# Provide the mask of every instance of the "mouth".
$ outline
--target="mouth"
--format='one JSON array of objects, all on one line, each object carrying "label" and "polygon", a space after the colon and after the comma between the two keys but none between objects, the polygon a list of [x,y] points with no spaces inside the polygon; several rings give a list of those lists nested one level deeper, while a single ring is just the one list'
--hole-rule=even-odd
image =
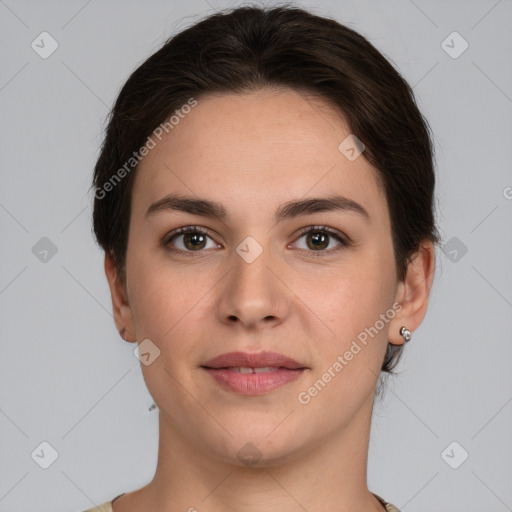
[{"label": "mouth", "polygon": [[268,393],[280,387],[299,379],[306,370],[306,368],[292,369],[285,368],[267,367],[254,368],[250,367],[245,368],[241,367],[213,368],[203,367],[204,369],[222,389],[242,395],[252,395],[256,396]]},{"label": "mouth", "polygon": [[[244,374],[259,373],[267,373],[274,372],[280,370],[293,370],[285,367],[231,367],[211,368],[203,365],[203,368],[214,370],[227,370],[235,372]],[[302,368],[296,368],[299,369],[304,369]]]},{"label": "mouth", "polygon": [[238,352],[232,352],[219,355],[205,362],[202,366],[211,369],[227,369],[231,368],[240,369],[242,373],[253,373],[253,370],[269,371],[274,368],[293,370],[306,368],[306,366],[287,356],[275,352],[265,351],[256,353]]},{"label": "mouth", "polygon": [[304,372],[309,368],[289,357],[273,352],[262,352],[253,354],[240,352],[233,352],[218,356],[206,362],[202,367],[222,389],[239,394],[256,396],[264,394],[299,379]]}]

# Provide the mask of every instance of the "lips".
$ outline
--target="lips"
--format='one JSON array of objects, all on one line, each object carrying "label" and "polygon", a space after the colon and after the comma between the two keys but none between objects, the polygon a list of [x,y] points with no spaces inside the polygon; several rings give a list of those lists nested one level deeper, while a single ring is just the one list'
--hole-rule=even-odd
[{"label": "lips", "polygon": [[234,352],[223,354],[205,362],[202,368],[224,389],[242,395],[263,395],[298,379],[309,368],[291,358],[275,352],[264,351],[257,353]]},{"label": "lips", "polygon": [[202,366],[211,369],[235,369],[240,370],[244,373],[254,373],[254,371],[249,372],[248,369],[265,369],[268,371],[277,368],[282,368],[290,370],[304,369],[306,366],[287,356],[275,352],[267,351],[263,351],[258,353],[234,352],[222,354],[205,362]]}]

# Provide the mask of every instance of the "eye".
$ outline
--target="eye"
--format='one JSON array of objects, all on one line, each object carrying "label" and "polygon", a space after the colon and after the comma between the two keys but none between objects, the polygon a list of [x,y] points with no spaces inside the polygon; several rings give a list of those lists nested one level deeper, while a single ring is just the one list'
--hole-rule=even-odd
[{"label": "eye", "polygon": [[[219,248],[219,247],[208,234],[207,230],[198,226],[185,226],[175,230],[165,237],[162,241],[164,248],[170,252],[177,253],[201,253],[204,249]],[[299,240],[305,237],[306,246],[298,249],[306,251],[312,256],[320,256],[333,253],[341,249],[350,245],[350,242],[338,232],[325,226],[311,226],[302,231],[298,239]],[[334,248],[330,247],[333,241],[339,242]],[[212,241],[208,247],[208,239]]]},{"label": "eye", "polygon": [[[307,251],[311,253],[325,253],[330,254],[350,245],[348,241],[340,234],[338,232],[324,226],[315,226],[307,228],[303,231],[298,240],[305,237],[305,247],[299,247],[299,249]],[[333,248],[327,249],[333,240],[337,241],[339,243]],[[311,254],[314,256],[320,256],[323,254]]]},{"label": "eye", "polygon": [[[219,247],[218,246],[207,233],[207,231],[197,226],[185,226],[174,231],[164,238],[163,243],[164,247],[171,252],[200,252],[204,249]],[[212,240],[212,245],[208,248],[207,243],[208,239]]]}]

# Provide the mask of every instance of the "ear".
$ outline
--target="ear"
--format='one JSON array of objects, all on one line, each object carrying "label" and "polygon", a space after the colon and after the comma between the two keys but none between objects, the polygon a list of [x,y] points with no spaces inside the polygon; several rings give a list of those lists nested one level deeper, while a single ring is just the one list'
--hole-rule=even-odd
[{"label": "ear", "polygon": [[105,271],[111,294],[114,318],[117,330],[119,331],[125,341],[135,342],[136,339],[132,312],[128,300],[126,287],[119,277],[112,257],[109,252],[105,252],[105,262],[104,260]]},{"label": "ear", "polygon": [[401,327],[406,326],[412,333],[418,328],[426,314],[430,292],[433,280],[435,267],[435,251],[432,242],[425,240],[420,245],[420,247],[408,265],[407,272],[405,279],[399,283],[396,296],[396,302],[400,303],[402,307],[390,323],[390,328],[388,334],[388,338],[389,342],[395,345],[402,345],[406,341],[400,334]]}]

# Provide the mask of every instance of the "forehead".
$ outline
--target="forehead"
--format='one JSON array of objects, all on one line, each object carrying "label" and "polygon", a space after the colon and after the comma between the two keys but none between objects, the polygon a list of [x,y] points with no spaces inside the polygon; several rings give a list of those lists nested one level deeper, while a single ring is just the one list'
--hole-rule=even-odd
[{"label": "forehead", "polygon": [[132,210],[135,215],[143,215],[144,209],[168,193],[177,191],[189,195],[196,195],[232,205],[234,211],[248,215],[262,208],[274,207],[287,200],[311,196],[342,194],[358,201],[369,211],[372,217],[386,212],[385,200],[379,188],[378,173],[363,156],[350,160],[340,151],[339,146],[350,134],[350,129],[339,112],[329,103],[288,89],[259,91],[241,94],[223,94],[202,96],[197,99],[197,105],[184,115],[139,164],[132,194]]}]

